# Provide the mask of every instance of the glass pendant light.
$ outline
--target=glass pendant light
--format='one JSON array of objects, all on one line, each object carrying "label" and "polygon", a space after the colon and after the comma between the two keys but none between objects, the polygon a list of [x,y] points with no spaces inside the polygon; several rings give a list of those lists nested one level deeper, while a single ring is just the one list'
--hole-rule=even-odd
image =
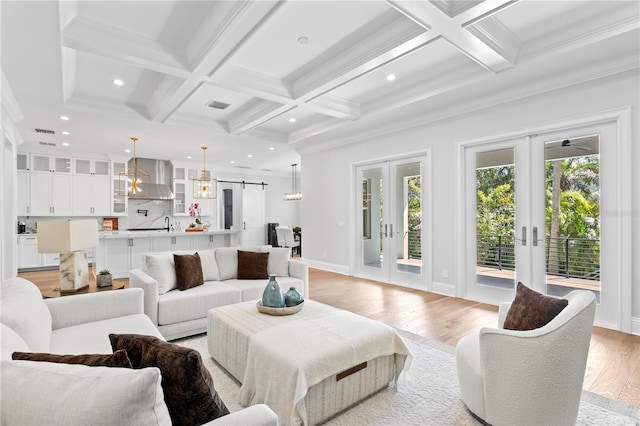
[{"label": "glass pendant light", "polygon": [[203,168],[199,176],[193,179],[193,199],[213,199],[217,198],[217,179],[211,177],[210,171],[206,170],[206,146],[202,146],[203,154]]}]

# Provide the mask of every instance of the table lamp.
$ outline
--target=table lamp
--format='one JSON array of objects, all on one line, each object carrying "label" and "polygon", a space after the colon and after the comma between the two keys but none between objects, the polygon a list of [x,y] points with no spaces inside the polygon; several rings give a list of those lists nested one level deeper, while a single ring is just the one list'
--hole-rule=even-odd
[{"label": "table lamp", "polygon": [[38,253],[60,253],[60,293],[73,293],[88,286],[88,258],[86,250],[96,247],[98,243],[98,228],[96,219],[83,220],[45,221],[38,223]]}]

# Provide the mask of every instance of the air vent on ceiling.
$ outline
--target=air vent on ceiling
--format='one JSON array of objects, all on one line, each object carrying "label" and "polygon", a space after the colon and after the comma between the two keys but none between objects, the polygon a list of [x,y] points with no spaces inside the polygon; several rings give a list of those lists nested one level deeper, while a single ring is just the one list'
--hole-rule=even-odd
[{"label": "air vent on ceiling", "polygon": [[223,110],[230,106],[230,104],[218,101],[212,100],[206,105],[211,108]]},{"label": "air vent on ceiling", "polygon": [[54,147],[58,145],[55,143],[50,142],[46,142],[40,141],[41,142],[37,142],[41,145],[46,146],[50,146]]},{"label": "air vent on ceiling", "polygon": [[51,130],[38,128],[34,128],[34,130],[36,133],[45,134],[54,135],[55,133],[55,131]]}]

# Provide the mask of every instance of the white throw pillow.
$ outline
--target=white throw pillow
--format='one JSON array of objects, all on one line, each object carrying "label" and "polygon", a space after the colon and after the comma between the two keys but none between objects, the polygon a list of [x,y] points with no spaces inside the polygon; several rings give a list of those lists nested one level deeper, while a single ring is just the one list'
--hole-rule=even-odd
[{"label": "white throw pillow", "polygon": [[283,277],[289,276],[289,261],[291,252],[291,248],[274,248],[270,246],[262,247],[261,251],[265,252],[269,252],[268,265],[268,274]]},{"label": "white throw pillow", "polygon": [[217,248],[215,251],[215,256],[219,272],[219,276],[221,281],[231,279],[235,279],[237,276],[237,272],[238,262],[237,257],[238,247],[230,247],[226,248]]},{"label": "white throw pillow", "polygon": [[160,369],[156,368],[133,369],[104,367],[91,367],[80,365],[25,361],[3,361],[1,369],[2,392],[1,411],[1,424],[30,425],[169,425],[171,421],[162,390]]},{"label": "white throw pillow", "polygon": [[163,253],[149,253],[145,255],[145,272],[158,282],[158,292],[160,295],[164,294],[173,289],[177,288],[177,283],[173,253],[174,252],[165,252]]},{"label": "white throw pillow", "polygon": [[0,304],[2,308],[0,314],[0,322],[14,330],[26,343],[32,352],[48,352],[50,347],[50,341],[52,330],[52,317],[43,299],[40,291],[36,285],[25,279],[14,276],[3,281],[1,287]]},{"label": "white throw pillow", "polygon": [[220,281],[220,275],[215,255],[215,250],[201,250],[203,251],[198,251],[201,261],[203,276],[204,281]]},{"label": "white throw pillow", "polygon": [[29,352],[31,351],[25,341],[11,328],[4,324],[0,324],[0,343],[1,347],[0,352],[0,356],[1,360],[11,360],[13,352]]}]

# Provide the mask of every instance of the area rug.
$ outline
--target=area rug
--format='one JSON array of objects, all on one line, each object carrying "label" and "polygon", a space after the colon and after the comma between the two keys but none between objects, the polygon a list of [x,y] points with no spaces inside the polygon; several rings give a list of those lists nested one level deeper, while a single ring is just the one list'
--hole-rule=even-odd
[{"label": "area rug", "polygon": [[[453,347],[407,332],[399,331],[414,356],[408,381],[396,391],[392,389],[384,389],[360,403],[329,420],[325,425],[386,425],[482,425],[466,409],[459,396],[458,381]],[[625,425],[636,426],[640,425],[640,409],[587,392],[583,391],[577,425]],[[240,384],[223,370],[210,356],[207,349],[206,334],[174,341],[174,343],[193,348],[200,352],[205,364],[213,376],[216,389],[232,413],[243,408],[238,404]]]}]

